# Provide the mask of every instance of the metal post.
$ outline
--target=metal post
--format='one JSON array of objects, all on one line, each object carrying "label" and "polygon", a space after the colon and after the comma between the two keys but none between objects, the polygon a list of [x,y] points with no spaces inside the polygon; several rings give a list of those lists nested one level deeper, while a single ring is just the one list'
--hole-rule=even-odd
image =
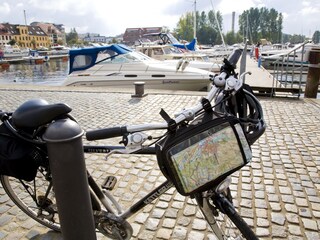
[{"label": "metal post", "polygon": [[319,86],[320,76],[320,49],[312,49],[311,51],[310,49],[309,60],[309,67],[308,72],[306,85],[305,92],[305,97],[308,98],[317,98],[317,94]]},{"label": "metal post", "polygon": [[89,192],[87,175],[86,170],[83,151],[82,138],[83,132],[77,123],[69,119],[60,119],[50,125],[44,135],[44,138],[47,142],[48,153],[54,188],[59,215],[63,239],[70,240],[96,240],[95,226],[94,222],[90,196]]},{"label": "metal post", "polygon": [[145,82],[134,82],[135,88],[135,94],[130,96],[133,96],[131,97],[141,98],[147,96],[147,94],[144,94],[144,88]]},{"label": "metal post", "polygon": [[[247,50],[247,44],[248,42],[246,38],[245,40],[245,44],[241,58],[240,65],[240,75],[246,71],[246,66]],[[245,75],[243,79],[243,80],[245,84]]]}]

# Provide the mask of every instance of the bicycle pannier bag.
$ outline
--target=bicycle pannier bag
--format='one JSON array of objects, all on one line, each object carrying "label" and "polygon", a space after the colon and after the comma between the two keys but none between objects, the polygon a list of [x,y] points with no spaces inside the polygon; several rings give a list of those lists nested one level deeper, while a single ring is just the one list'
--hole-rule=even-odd
[{"label": "bicycle pannier bag", "polygon": [[36,148],[32,145],[19,139],[10,132],[3,123],[0,127],[0,174],[9,176],[28,181],[32,181],[36,175],[38,166],[37,161],[40,155]]},{"label": "bicycle pannier bag", "polygon": [[175,131],[171,132],[161,141],[156,146],[157,157],[160,168],[164,175],[173,182],[179,193],[185,196],[191,195],[198,192],[202,192],[210,189],[215,184],[219,183],[223,178],[241,168],[251,160],[252,156],[251,150],[239,120],[233,116],[220,116],[213,112],[211,113],[206,113],[199,118],[195,120],[190,124],[180,127]]}]

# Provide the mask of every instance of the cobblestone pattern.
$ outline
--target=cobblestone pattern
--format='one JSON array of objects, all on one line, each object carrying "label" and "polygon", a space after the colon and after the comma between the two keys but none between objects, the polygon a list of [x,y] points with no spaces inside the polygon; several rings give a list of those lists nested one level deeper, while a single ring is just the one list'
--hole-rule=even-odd
[{"label": "cobblestone pattern", "polygon": [[[280,99],[261,99],[268,127],[265,134],[253,146],[253,159],[252,163],[233,175],[231,188],[234,202],[240,213],[261,239],[320,239],[320,131],[318,125],[320,121],[320,101]],[[130,94],[121,93],[103,93],[47,91],[0,90],[0,109],[9,111],[13,110],[27,99],[36,98],[43,98],[50,102],[65,102],[73,108],[73,114],[85,130],[128,123],[132,124],[163,121],[159,114],[160,108],[164,108],[170,115],[184,107],[193,105],[199,100],[199,96],[151,94],[142,99],[132,99]],[[129,219],[134,231],[132,239],[215,239],[191,199],[184,197],[172,189],[143,210]],[[127,207],[164,180],[154,156],[113,156],[106,161],[102,155],[88,154],[86,158],[88,167],[94,178],[101,182],[109,175],[116,175],[118,180],[117,185],[113,192],[119,202],[123,207]],[[62,239],[60,234],[48,230],[29,218],[17,208],[5,194],[0,186],[0,239],[34,239],[47,240]],[[92,142],[89,144],[113,144],[119,141],[105,140],[98,142]],[[108,239],[99,235],[97,239]]]}]

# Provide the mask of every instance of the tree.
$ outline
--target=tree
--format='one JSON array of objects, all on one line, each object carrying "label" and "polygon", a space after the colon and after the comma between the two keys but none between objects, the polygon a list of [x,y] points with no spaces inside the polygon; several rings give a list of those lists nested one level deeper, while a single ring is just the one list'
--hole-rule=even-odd
[{"label": "tree", "polygon": [[313,33],[312,41],[315,43],[320,43],[320,31],[316,30],[318,31],[315,31],[314,35]]},{"label": "tree", "polygon": [[193,17],[192,13],[189,12],[187,13],[181,17],[180,18],[178,22],[177,27],[174,31],[178,39],[182,39],[184,40],[191,41],[193,38]]},{"label": "tree", "polygon": [[[213,11],[209,11],[208,14],[206,12],[202,11],[200,15],[199,12],[196,12],[196,34],[198,42],[202,44],[221,44],[222,41],[219,32],[218,23],[221,27],[222,23],[222,15],[218,10],[217,14],[216,12],[218,21],[217,22]],[[174,31],[174,34],[177,38],[182,39],[189,41],[193,40],[194,26],[194,18],[193,13],[188,12],[180,18],[176,28]]]},{"label": "tree", "polygon": [[66,41],[68,45],[72,45],[77,44],[79,39],[78,38],[78,33],[77,33],[75,28],[71,28],[71,29],[70,33],[67,33],[66,36]]},{"label": "tree", "polygon": [[240,33],[244,35],[250,34],[249,38],[253,43],[257,42],[261,39],[264,38],[272,42],[281,42],[282,34],[282,25],[283,17],[281,13],[279,14],[275,9],[271,8],[270,10],[264,7],[259,9],[257,8],[251,8],[243,12],[239,17],[239,25]]},{"label": "tree", "polygon": [[34,39],[31,40],[31,44],[34,50],[35,48],[36,50],[36,40]]},{"label": "tree", "polygon": [[17,43],[15,39],[12,39],[7,43],[12,46],[16,44]]}]

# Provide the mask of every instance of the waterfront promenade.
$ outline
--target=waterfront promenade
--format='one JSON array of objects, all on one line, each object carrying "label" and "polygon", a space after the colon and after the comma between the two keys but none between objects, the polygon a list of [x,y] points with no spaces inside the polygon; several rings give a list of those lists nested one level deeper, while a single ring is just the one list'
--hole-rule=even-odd
[{"label": "waterfront promenade", "polygon": [[[320,100],[280,98],[260,98],[268,127],[264,135],[252,146],[253,152],[253,162],[233,175],[231,188],[235,203],[240,213],[261,239],[298,239],[320,240],[320,132],[319,128],[320,118]],[[0,109],[10,112],[26,100],[34,98],[42,98],[51,103],[63,102],[73,107],[72,115],[76,117],[84,130],[110,126],[163,121],[158,113],[162,108],[171,115],[185,107],[194,105],[205,93],[194,92],[146,91],[148,95],[141,99],[130,98],[135,90],[99,89],[86,88],[82,89],[53,87],[0,85]],[[197,239],[215,239],[191,199],[181,196],[173,188],[141,212],[128,219],[134,230],[133,239]],[[125,156],[115,155],[106,161],[103,154],[86,154],[86,163],[94,178],[101,182],[109,175],[117,176],[118,182],[113,192],[122,206],[127,207],[164,180],[154,156]],[[32,239],[47,240],[62,239],[60,234],[50,231],[29,218],[15,206],[0,187],[0,239],[9,240]],[[120,139],[91,142],[90,144],[116,144]],[[99,234],[97,239],[108,239]]]}]

